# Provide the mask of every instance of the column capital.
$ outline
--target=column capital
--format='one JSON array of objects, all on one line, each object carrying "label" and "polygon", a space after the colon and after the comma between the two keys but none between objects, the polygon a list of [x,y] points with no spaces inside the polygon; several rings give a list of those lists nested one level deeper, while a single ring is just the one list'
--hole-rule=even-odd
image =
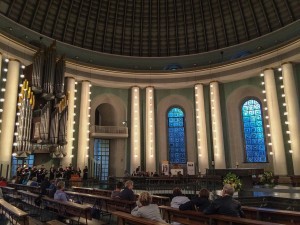
[{"label": "column capital", "polygon": [[284,62],[281,64],[282,66],[288,64],[292,64],[293,66],[293,62],[289,61],[285,62]]},{"label": "column capital", "polygon": [[20,60],[13,58],[9,58],[9,62],[14,61],[21,63]]},{"label": "column capital", "polygon": [[266,68],[262,71],[264,72],[268,70],[270,70],[274,71],[274,68],[270,67],[271,68]]}]

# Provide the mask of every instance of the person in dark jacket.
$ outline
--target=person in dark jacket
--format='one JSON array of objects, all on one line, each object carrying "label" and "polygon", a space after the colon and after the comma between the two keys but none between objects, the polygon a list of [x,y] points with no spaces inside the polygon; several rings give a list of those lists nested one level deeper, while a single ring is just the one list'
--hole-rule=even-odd
[{"label": "person in dark jacket", "polygon": [[189,201],[179,206],[179,209],[182,210],[197,210],[202,211],[210,205],[209,194],[210,194],[208,190],[204,188],[199,191],[199,196],[195,198],[191,199],[191,201]]},{"label": "person in dark jacket", "polygon": [[47,195],[47,190],[50,186],[51,184],[48,177],[45,177],[44,181],[42,181],[40,187],[41,185],[41,195]]},{"label": "person in dark jacket", "polygon": [[125,187],[117,196],[121,199],[130,201],[134,201],[136,200],[135,195],[132,189],[133,189],[133,181],[129,180],[128,179],[125,183]]},{"label": "person in dark jacket", "polygon": [[242,211],[240,202],[234,199],[233,200],[234,188],[229,184],[225,184],[222,191],[222,197],[218,198],[211,203],[209,207],[203,210],[204,214],[218,214],[230,216],[239,217],[245,217],[244,212]]}]

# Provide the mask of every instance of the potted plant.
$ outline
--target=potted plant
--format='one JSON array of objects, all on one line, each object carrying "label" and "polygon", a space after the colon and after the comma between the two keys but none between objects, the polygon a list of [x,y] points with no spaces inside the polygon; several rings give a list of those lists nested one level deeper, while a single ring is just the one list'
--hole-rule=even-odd
[{"label": "potted plant", "polygon": [[237,175],[230,172],[228,173],[227,173],[223,180],[223,185],[228,184],[229,184],[234,188],[236,192],[240,191],[242,188],[242,184],[241,180]]},{"label": "potted plant", "polygon": [[275,184],[275,178],[274,174],[270,171],[265,171],[261,177],[260,179],[260,183],[264,185],[265,186],[274,186]]}]

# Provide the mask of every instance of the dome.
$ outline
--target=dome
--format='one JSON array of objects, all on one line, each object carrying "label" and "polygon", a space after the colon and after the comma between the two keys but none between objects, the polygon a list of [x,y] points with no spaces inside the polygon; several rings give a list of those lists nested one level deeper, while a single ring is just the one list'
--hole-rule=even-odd
[{"label": "dome", "polygon": [[[137,0],[118,1],[114,0],[57,0],[49,1],[27,0],[2,0],[1,5],[1,12],[5,18],[31,31],[30,35],[26,31],[12,33],[14,36],[32,44],[37,44],[44,36],[65,44],[93,51],[88,53],[74,53],[72,57],[97,64],[96,59],[92,54],[96,52],[110,55],[140,58],[155,58],[158,62],[160,58],[176,57],[158,67],[163,70],[169,64],[180,64],[184,68],[201,65],[201,58],[205,58],[203,64],[209,64],[209,62],[220,62],[247,56],[278,43],[287,41],[295,36],[293,32],[287,32],[275,33],[297,22],[300,17],[300,6],[298,1],[290,0],[268,0],[264,1],[254,0],[247,1],[233,0],[222,1],[218,0],[193,0],[189,1],[169,0],[153,0],[149,1]],[[13,26],[3,23],[2,30],[11,31]],[[143,64],[134,67],[142,66],[155,69],[155,66],[148,63]],[[183,61],[181,56],[194,56],[188,59],[188,63]],[[209,57],[202,55],[209,52],[216,52],[216,54]],[[271,40],[264,38],[273,33],[277,34]],[[233,46],[238,46],[233,50],[227,49]],[[252,43],[251,47],[242,44]]]}]

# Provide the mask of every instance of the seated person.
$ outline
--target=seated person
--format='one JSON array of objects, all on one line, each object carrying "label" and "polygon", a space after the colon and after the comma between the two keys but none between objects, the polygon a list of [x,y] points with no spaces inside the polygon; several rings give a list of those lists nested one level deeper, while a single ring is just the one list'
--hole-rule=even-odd
[{"label": "seated person", "polygon": [[179,208],[179,206],[190,201],[190,199],[188,197],[184,196],[180,188],[177,187],[173,189],[173,197],[171,203],[171,207],[175,208]]},{"label": "seated person", "polygon": [[37,186],[39,185],[37,181],[37,177],[33,177],[31,181],[30,186],[38,187]]},{"label": "seated person", "polygon": [[132,189],[133,189],[133,181],[129,180],[128,179],[125,183],[125,188],[117,195],[120,199],[125,200],[131,201],[135,201],[135,195]]},{"label": "seated person", "polygon": [[116,189],[112,191],[111,196],[112,198],[117,197],[118,197],[119,193],[120,193],[123,186],[123,183],[121,182],[117,182],[116,187]]},{"label": "seated person", "polygon": [[7,186],[7,182],[5,178],[4,177],[0,177],[0,187],[4,187]]},{"label": "seated person", "polygon": [[52,198],[53,198],[57,188],[56,185],[56,180],[52,180],[48,189],[49,190],[45,189],[48,191],[48,196]]},{"label": "seated person", "polygon": [[157,204],[151,204],[152,200],[152,198],[149,192],[142,192],[139,196],[139,198],[137,202],[137,206],[131,211],[131,214],[134,216],[146,218],[152,220],[162,222],[166,222],[162,219],[159,208]]},{"label": "seated person", "polygon": [[229,184],[225,184],[222,191],[222,197],[216,199],[211,203],[209,207],[202,211],[206,214],[218,214],[230,216],[239,217],[245,217],[244,212],[242,211],[240,202],[234,199],[233,200],[234,188]]},{"label": "seated person", "polygon": [[180,205],[179,208],[181,210],[197,210],[202,211],[210,205],[209,194],[210,194],[208,190],[204,188],[199,191],[199,196],[195,198],[191,199],[191,201],[185,203]]},{"label": "seated person", "polygon": [[51,183],[50,182],[48,177],[44,177],[46,178],[41,182],[41,195],[46,195],[47,193],[47,189],[49,189]]},{"label": "seated person", "polygon": [[59,181],[57,184],[56,189],[57,187],[57,189],[54,195],[54,200],[65,201],[63,202],[69,201],[69,198],[65,192],[64,193],[65,183],[63,181]]}]

